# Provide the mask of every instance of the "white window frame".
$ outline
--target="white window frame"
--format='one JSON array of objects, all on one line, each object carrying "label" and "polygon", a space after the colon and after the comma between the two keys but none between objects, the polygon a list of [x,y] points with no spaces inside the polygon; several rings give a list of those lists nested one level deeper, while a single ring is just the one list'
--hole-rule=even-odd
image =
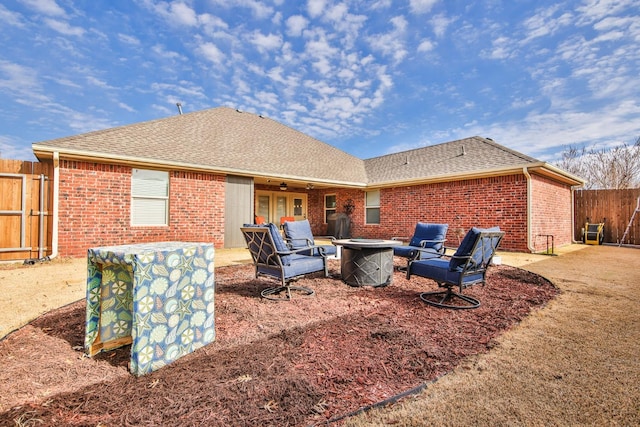
[{"label": "white window frame", "polygon": [[168,226],[169,216],[169,172],[165,171],[138,169],[133,169],[131,181],[131,226]]},{"label": "white window frame", "polygon": [[[337,213],[337,195],[335,194],[325,194],[324,197],[324,223],[327,223],[329,212],[330,211],[332,211],[332,213]],[[334,205],[333,207],[327,206],[327,197],[331,197],[331,195],[334,199]]]},{"label": "white window frame", "polygon": [[[380,225],[380,189],[374,190],[365,191],[365,224],[370,225]],[[368,222],[369,214],[368,216],[369,211],[377,208],[378,212],[378,222]],[[371,203],[369,195],[374,195],[374,193],[377,193],[377,203]],[[375,198],[374,199],[375,202]]]}]

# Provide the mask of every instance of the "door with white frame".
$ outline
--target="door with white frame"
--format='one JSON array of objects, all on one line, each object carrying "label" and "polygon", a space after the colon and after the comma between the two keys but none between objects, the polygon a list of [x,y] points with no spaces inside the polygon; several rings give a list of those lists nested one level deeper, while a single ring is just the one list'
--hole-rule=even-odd
[{"label": "door with white frame", "polygon": [[282,217],[292,217],[296,220],[302,220],[307,218],[307,195],[303,193],[284,192],[268,191],[260,190],[256,192],[256,204],[255,209],[256,215],[264,218],[265,222],[271,222],[279,225]]}]

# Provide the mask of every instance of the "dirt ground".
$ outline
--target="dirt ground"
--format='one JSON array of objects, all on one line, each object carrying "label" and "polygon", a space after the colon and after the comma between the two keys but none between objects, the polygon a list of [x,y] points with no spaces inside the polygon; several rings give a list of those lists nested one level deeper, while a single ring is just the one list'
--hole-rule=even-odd
[{"label": "dirt ground", "polygon": [[[318,424],[379,425],[636,425],[640,423],[640,369],[636,360],[640,344],[640,328],[633,302],[638,300],[640,277],[640,251],[628,248],[580,246],[578,250],[555,257],[528,255],[503,258],[550,279],[561,291],[537,275],[505,266],[493,267],[488,285],[467,290],[482,301],[481,309],[461,312],[433,309],[422,304],[416,294],[434,287],[433,282],[413,277],[408,283],[399,272],[387,288],[350,288],[337,279],[308,278],[304,282],[316,290],[316,297],[284,304],[267,302],[256,297],[266,282],[253,279],[250,266],[216,268],[216,342],[150,375],[135,379],[127,371],[128,347],[90,358],[82,357],[84,301],[53,310],[47,306],[59,293],[51,289],[37,308],[49,312],[0,341],[0,425],[158,425],[303,425]],[[57,260],[51,264],[24,268],[0,268],[0,285],[38,282],[41,291],[63,270],[61,293],[83,296],[86,271],[78,272],[78,260]],[[408,392],[415,391],[395,404],[350,418],[345,416]],[[3,332],[21,325],[1,314]],[[36,302],[40,297],[24,300],[26,307]],[[340,267],[334,260],[331,271],[336,274]],[[18,300],[13,315],[21,309]]]}]

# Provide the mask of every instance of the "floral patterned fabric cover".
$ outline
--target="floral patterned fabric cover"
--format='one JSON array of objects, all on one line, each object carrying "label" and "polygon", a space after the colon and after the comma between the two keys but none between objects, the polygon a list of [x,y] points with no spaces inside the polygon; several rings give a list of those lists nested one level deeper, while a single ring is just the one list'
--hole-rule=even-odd
[{"label": "floral patterned fabric cover", "polygon": [[141,375],[154,371],[215,340],[214,309],[214,248],[212,244],[173,242],[130,245],[92,248],[88,250],[85,352],[91,356],[91,346],[98,340],[103,343],[130,337],[132,341],[130,370],[132,374]]}]

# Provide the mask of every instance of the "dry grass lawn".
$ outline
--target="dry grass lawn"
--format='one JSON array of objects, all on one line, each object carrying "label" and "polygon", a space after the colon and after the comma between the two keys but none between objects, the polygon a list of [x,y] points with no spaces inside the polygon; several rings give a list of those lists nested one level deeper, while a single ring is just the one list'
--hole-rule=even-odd
[{"label": "dry grass lawn", "polygon": [[637,249],[606,246],[595,246],[528,265],[523,268],[545,276],[561,288],[562,294],[547,307],[533,314],[498,340],[499,344],[493,351],[468,362],[430,386],[419,396],[406,399],[397,405],[368,412],[347,420],[344,424],[352,427],[378,425],[409,426],[438,425],[539,425],[550,426],[589,425],[640,426],[640,319],[637,304],[640,299],[640,253]]}]

